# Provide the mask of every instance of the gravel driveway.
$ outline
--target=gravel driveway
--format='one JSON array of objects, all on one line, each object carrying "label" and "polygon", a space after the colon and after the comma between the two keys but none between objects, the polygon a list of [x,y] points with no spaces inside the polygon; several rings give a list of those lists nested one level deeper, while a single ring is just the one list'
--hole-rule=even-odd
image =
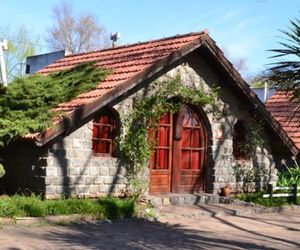
[{"label": "gravel driveway", "polygon": [[216,249],[300,249],[300,212],[291,212],[287,213],[275,213],[244,216],[207,217],[174,219],[166,218],[159,222],[151,222],[140,219],[132,219],[109,222],[81,223],[65,226],[15,226],[9,225],[3,226],[0,230],[0,249],[103,249]]}]

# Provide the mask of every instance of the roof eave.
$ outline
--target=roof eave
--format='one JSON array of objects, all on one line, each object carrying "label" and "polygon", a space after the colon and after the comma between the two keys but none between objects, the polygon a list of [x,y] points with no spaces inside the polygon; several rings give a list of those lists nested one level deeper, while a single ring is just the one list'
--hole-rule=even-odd
[{"label": "roof eave", "polygon": [[290,150],[293,155],[297,156],[300,152],[299,150],[293,141],[287,134],[280,125],[266,108],[264,104],[260,101],[256,94],[251,90],[249,86],[241,76],[235,69],[232,64],[228,61],[222,52],[215,44],[213,40],[209,37],[207,37],[205,45],[210,51],[219,61],[229,74],[234,81],[238,84],[240,88],[257,110],[259,110],[261,114],[269,124],[272,128],[279,136],[284,143]]}]

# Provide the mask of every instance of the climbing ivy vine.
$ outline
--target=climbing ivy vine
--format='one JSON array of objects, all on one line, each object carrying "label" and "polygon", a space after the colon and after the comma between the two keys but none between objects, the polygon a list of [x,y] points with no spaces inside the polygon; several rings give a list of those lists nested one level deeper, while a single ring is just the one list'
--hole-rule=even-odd
[{"label": "climbing ivy vine", "polygon": [[158,83],[159,89],[156,94],[143,98],[136,104],[131,112],[123,117],[124,134],[119,139],[119,147],[123,161],[125,162],[128,185],[128,192],[137,198],[141,197],[149,187],[149,178],[147,178],[149,173],[148,166],[149,160],[153,152],[156,141],[155,140],[155,132],[158,126],[158,124],[163,115],[168,112],[175,113],[179,110],[180,103],[196,105],[209,105],[213,107],[213,111],[218,112],[216,101],[218,94],[218,88],[213,88],[209,93],[204,91],[200,88],[190,87],[183,85],[180,76],[178,76],[174,79],[165,81]]}]

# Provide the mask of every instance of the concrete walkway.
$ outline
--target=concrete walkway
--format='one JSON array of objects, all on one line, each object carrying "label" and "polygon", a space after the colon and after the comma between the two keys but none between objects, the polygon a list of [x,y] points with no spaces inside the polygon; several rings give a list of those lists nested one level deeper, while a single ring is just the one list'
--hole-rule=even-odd
[{"label": "concrete walkway", "polygon": [[132,219],[109,222],[81,223],[67,226],[28,226],[30,227],[6,225],[0,229],[0,249],[161,249],[159,250],[168,249],[300,249],[300,211],[290,211],[292,212],[242,215],[238,216],[210,217],[186,218],[187,217],[175,218],[162,217],[160,222],[152,222],[139,219]]}]

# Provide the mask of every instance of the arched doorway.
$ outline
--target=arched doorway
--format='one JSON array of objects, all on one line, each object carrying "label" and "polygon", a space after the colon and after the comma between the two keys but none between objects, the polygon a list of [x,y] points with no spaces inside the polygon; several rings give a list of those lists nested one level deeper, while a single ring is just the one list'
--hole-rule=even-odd
[{"label": "arched doorway", "polygon": [[207,151],[208,140],[207,131],[203,119],[196,110],[182,104],[179,112],[175,114],[169,113],[165,114],[161,119],[156,134],[156,144],[155,149],[150,161],[151,176],[150,183],[150,193],[166,193],[170,192],[179,193],[190,193],[204,191],[205,189],[205,168],[207,161]]}]

